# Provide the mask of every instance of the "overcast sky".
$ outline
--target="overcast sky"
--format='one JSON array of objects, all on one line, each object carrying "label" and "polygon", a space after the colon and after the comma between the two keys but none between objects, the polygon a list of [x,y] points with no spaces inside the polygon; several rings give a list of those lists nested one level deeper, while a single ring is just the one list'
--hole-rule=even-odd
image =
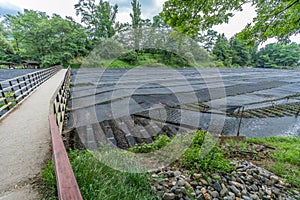
[{"label": "overcast sky", "polygon": [[[7,14],[13,14],[24,9],[28,9],[37,10],[45,12],[49,15],[51,15],[54,13],[58,14],[64,17],[67,16],[71,16],[79,22],[80,20],[75,14],[74,6],[79,0],[0,0],[0,15]],[[243,12],[237,13],[235,15],[228,23],[214,27],[212,28],[220,33],[224,33],[228,39],[240,31],[245,27],[247,23],[251,22],[256,15],[254,9],[247,5],[246,5]],[[142,6],[142,18],[146,19],[147,18],[152,19],[153,16],[158,14],[162,9],[163,3],[167,0],[139,0]],[[117,21],[124,22],[130,22],[131,0],[108,0],[112,4],[118,3],[119,7],[119,11],[117,17]],[[296,37],[293,37],[293,41],[300,43],[300,36]]]}]

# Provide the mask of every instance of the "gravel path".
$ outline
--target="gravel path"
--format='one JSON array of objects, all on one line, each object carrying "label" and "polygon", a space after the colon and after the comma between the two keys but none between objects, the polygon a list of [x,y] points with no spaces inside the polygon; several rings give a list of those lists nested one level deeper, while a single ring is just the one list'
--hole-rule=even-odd
[{"label": "gravel path", "polygon": [[50,100],[53,94],[57,89],[67,70],[61,70],[61,71],[42,85],[21,105],[0,122],[0,142],[1,146],[0,157],[0,200],[13,199],[40,199],[38,192],[32,188],[32,186],[41,174],[41,169],[46,160],[51,156],[51,152],[49,128],[48,118],[49,112]]}]

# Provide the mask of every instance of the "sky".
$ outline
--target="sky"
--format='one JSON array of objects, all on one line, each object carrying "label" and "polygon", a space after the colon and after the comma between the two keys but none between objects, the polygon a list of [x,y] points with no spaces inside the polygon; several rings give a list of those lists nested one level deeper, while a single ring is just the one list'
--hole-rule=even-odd
[{"label": "sky", "polygon": [[[80,18],[76,16],[74,6],[79,0],[0,0],[0,15],[3,15],[3,13],[10,14],[15,14],[19,11],[21,11],[24,9],[29,9],[41,11],[45,12],[50,16],[55,13],[60,15],[63,17],[68,16],[72,16],[76,21],[80,22]],[[246,5],[243,7],[244,11],[242,12],[236,13],[234,17],[230,19],[229,23],[220,25],[214,27],[212,28],[220,33],[224,33],[227,38],[231,37],[240,31],[245,27],[247,23],[251,22],[256,15],[255,10],[250,5]],[[142,6],[142,19],[152,19],[152,17],[158,14],[162,10],[163,4],[167,0],[138,0]],[[132,11],[131,6],[131,0],[107,0],[112,4],[118,4],[119,10],[117,17],[117,21],[124,22],[130,22],[131,20],[129,13]],[[294,36],[291,40],[300,43],[300,36]],[[270,40],[266,43],[274,42],[277,40]]]}]

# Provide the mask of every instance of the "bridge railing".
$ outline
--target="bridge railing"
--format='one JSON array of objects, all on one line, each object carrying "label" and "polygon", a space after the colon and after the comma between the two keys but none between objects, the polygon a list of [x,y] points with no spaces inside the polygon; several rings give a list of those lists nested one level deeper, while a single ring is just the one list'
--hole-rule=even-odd
[{"label": "bridge railing", "polygon": [[83,200],[81,193],[72,169],[65,147],[61,136],[64,122],[68,96],[69,96],[70,72],[70,67],[67,71],[64,78],[59,87],[52,98],[50,104],[50,111],[49,120],[52,143],[53,155],[54,162],[58,195],[59,200]]},{"label": "bridge railing", "polygon": [[21,102],[28,96],[39,86],[55,74],[60,70],[63,68],[60,66],[56,66],[54,67],[38,71],[20,76],[0,82],[0,118],[2,117],[11,110],[13,109],[13,107]]}]

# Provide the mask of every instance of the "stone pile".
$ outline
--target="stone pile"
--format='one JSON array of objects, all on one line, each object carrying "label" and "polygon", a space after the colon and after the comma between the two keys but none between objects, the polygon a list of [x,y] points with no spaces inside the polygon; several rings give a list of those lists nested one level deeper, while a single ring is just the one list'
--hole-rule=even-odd
[{"label": "stone pile", "polygon": [[269,200],[274,199],[285,200],[300,199],[300,193],[296,190],[290,190],[290,185],[286,183],[279,177],[266,170],[246,161],[234,161],[231,163],[235,166],[236,170],[231,173],[215,173],[211,175],[194,173],[189,175],[188,171],[180,170],[176,170],[172,167],[167,168],[153,173],[151,180],[153,184],[151,189],[164,200],[188,200],[192,199],[207,200],[258,200],[262,199]]}]

